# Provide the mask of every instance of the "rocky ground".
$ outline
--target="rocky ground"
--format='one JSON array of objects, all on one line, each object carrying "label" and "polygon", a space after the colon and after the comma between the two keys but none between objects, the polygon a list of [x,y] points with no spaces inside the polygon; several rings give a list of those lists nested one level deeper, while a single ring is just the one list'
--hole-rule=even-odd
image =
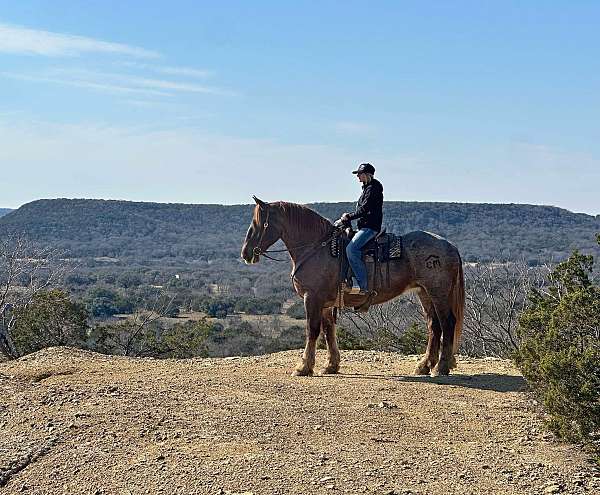
[{"label": "rocky ground", "polygon": [[497,494],[600,493],[600,474],[580,448],[555,441],[542,427],[540,413],[525,392],[523,379],[508,361],[460,359],[457,372],[449,377],[432,378],[412,376],[416,358],[364,351],[342,353],[342,375],[295,379],[289,375],[299,356],[298,350],[251,358],[161,360],[109,357],[73,349],[53,348],[0,366],[0,492],[39,494],[158,494],[325,494],[348,493],[405,494]]}]

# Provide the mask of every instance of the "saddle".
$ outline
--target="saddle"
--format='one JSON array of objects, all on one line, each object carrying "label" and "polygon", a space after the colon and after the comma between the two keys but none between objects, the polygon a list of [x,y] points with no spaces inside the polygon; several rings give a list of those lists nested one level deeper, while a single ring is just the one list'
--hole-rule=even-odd
[{"label": "saddle", "polygon": [[[355,307],[356,311],[367,312],[372,301],[377,294],[377,289],[385,284],[386,288],[390,286],[389,267],[389,261],[400,259],[402,255],[402,237],[389,232],[388,234],[385,229],[380,232],[362,248],[362,259],[366,264],[368,273],[369,293],[366,300],[362,305]],[[335,306],[344,307],[343,298],[344,294],[343,285],[351,288],[353,274],[346,253],[346,247],[355,233],[351,228],[346,228],[341,235],[331,240],[330,249],[331,255],[339,260],[338,297]],[[382,267],[385,268],[385,280],[382,271]]]}]

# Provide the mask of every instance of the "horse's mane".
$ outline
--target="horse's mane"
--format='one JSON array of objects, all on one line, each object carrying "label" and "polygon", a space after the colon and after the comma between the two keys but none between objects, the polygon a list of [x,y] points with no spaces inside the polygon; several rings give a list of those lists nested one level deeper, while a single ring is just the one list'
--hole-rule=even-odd
[{"label": "horse's mane", "polygon": [[313,210],[306,206],[289,202],[279,201],[270,204],[279,209],[286,218],[289,226],[296,229],[297,233],[308,230],[312,233],[316,233],[320,236],[325,236],[331,231],[332,223],[328,220]]}]

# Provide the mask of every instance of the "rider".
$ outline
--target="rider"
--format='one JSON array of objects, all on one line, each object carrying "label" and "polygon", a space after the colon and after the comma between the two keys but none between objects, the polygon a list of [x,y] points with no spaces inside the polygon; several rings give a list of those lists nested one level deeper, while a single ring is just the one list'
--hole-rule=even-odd
[{"label": "rider", "polygon": [[354,213],[344,213],[336,223],[338,225],[358,218],[358,230],[348,245],[346,250],[349,262],[354,272],[352,293],[363,295],[368,294],[368,277],[365,264],[362,260],[362,249],[367,242],[376,236],[381,229],[383,213],[383,185],[373,177],[376,169],[369,163],[363,163],[352,173],[357,175],[358,180],[362,183],[362,193],[359,199]]}]

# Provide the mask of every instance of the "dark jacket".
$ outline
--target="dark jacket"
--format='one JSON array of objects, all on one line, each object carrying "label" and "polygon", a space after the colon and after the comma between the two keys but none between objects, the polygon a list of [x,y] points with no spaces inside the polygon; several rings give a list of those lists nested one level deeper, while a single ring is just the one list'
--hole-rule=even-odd
[{"label": "dark jacket", "polygon": [[379,181],[373,178],[368,184],[363,185],[363,191],[357,203],[356,211],[349,216],[351,220],[358,219],[358,228],[369,228],[378,232],[381,230],[383,214],[383,186]]}]

